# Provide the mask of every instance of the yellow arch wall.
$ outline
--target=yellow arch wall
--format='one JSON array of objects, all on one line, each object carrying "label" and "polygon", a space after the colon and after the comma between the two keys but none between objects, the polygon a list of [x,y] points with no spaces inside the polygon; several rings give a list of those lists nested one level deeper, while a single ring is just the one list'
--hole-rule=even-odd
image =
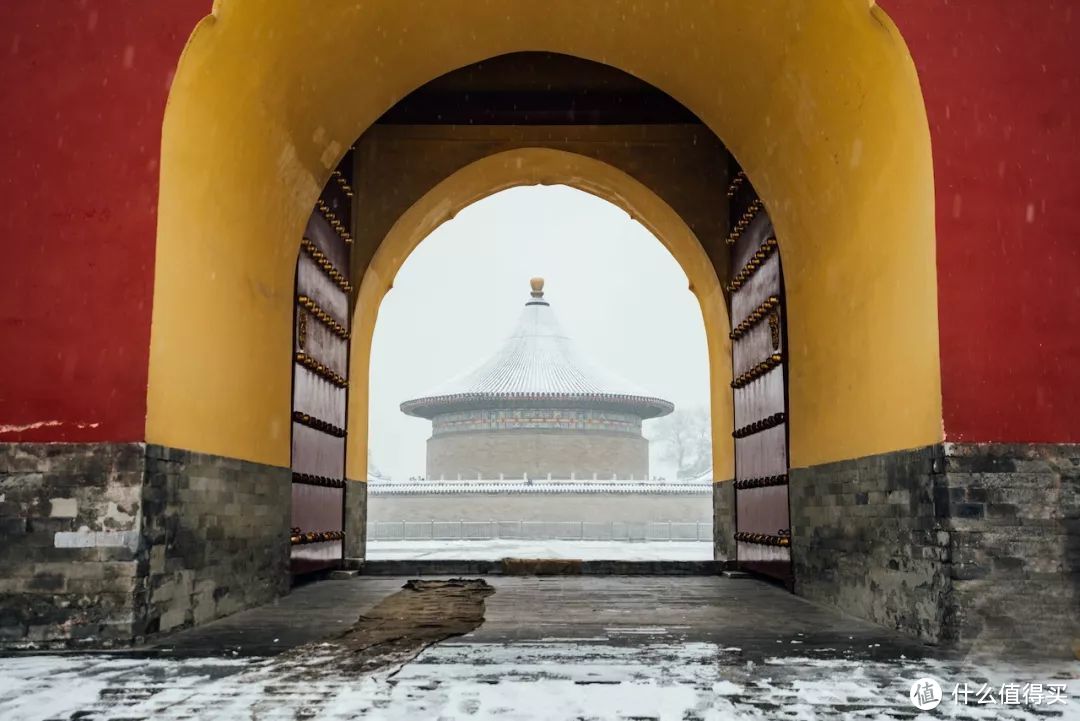
[{"label": "yellow arch wall", "polygon": [[367,0],[351,3],[225,0],[197,27],[181,59],[164,120],[147,425],[147,441],[283,466],[289,463],[290,331],[294,265],[303,224],[329,172],[345,150],[379,115],[410,91],[445,72],[501,53],[546,49],[613,65],[663,89],[696,113],[737,156],[772,213],[781,243],[788,283],[792,465],[800,466],[930,443],[942,439],[930,146],[926,117],[913,65],[899,32],[880,9],[864,1],[746,3],[739,0],[581,3],[574,0],[441,0],[413,3]]},{"label": "yellow arch wall", "polygon": [[730,351],[727,330],[730,326],[724,294],[717,275],[698,238],[676,212],[653,191],[614,166],[585,156],[555,149],[527,148],[496,153],[463,167],[428,191],[395,222],[373,257],[361,282],[353,321],[350,370],[348,478],[366,479],[370,350],[379,307],[405,260],[432,231],[472,203],[507,188],[523,185],[564,184],[590,193],[621,207],[652,232],[679,262],[700,305],[706,330],[710,366],[711,402],[714,438],[724,439],[714,447],[714,475],[720,480],[733,476],[733,451],[730,434],[733,422]]}]

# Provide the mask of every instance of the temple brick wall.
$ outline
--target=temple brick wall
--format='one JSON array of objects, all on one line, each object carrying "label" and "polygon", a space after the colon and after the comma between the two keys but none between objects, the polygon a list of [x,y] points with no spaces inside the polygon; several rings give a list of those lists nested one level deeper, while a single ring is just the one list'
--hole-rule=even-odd
[{"label": "temple brick wall", "polygon": [[590,480],[596,474],[597,479],[644,479],[649,478],[648,441],[641,436],[589,432],[525,431],[514,430],[471,433],[459,433],[429,438],[427,446],[427,479],[435,480],[475,479],[479,476],[485,479],[499,480],[501,474],[507,479],[521,479],[525,474],[534,479],[556,478]]}]

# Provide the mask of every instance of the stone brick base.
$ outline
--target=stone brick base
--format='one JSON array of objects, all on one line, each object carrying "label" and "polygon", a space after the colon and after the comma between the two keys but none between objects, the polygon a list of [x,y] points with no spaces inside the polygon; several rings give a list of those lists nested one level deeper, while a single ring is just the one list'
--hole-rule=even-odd
[{"label": "stone brick base", "polygon": [[734,484],[731,480],[713,484],[713,528],[714,560],[732,563],[736,561],[736,544],[734,540],[735,524],[735,511]]},{"label": "stone brick base", "polygon": [[[1080,646],[1080,445],[946,444],[791,470],[792,551],[797,593],[932,643],[946,643],[977,652],[1034,654],[1045,658],[1073,656]],[[285,469],[143,444],[0,444],[0,646],[60,644],[102,646],[128,643],[155,632],[201,623],[273,599],[288,588],[290,473]],[[349,557],[362,557],[367,500],[365,484],[353,483],[347,495]],[[714,486],[716,558],[729,560],[733,502],[730,482]]]},{"label": "stone brick base", "polygon": [[0,643],[8,647],[34,644],[105,646],[129,643],[152,633],[200,623],[273,599],[288,589],[289,470],[146,444],[0,444],[0,527],[5,541],[0,545]]},{"label": "stone brick base", "polygon": [[288,566],[291,501],[291,470],[226,458],[151,445],[146,447],[147,475],[143,490],[143,521],[142,548],[146,554],[146,594],[138,600],[135,617],[145,619],[144,633],[171,630],[177,627],[198,624],[267,602],[287,592],[290,582]]},{"label": "stone brick base", "polygon": [[941,447],[933,446],[790,470],[789,475],[793,566],[796,593],[837,607],[847,612],[929,642],[938,642],[947,635],[945,616],[950,605],[950,581],[948,572],[949,534],[934,508],[934,483],[942,465]]},{"label": "stone brick base", "polygon": [[953,614],[946,620],[949,638],[981,651],[1002,654],[1080,656],[1080,444],[954,444],[945,444],[945,475],[935,487],[935,506],[949,529]]},{"label": "stone brick base", "polygon": [[1080,646],[1080,445],[946,444],[791,470],[790,496],[796,593],[932,643],[944,643],[977,653],[1017,653],[1048,657],[1072,657]]},{"label": "stone brick base", "polygon": [[139,444],[0,444],[0,643],[6,646],[62,640],[101,646],[131,639],[136,633],[135,594],[145,595],[145,579],[139,572],[146,559],[141,544],[141,498],[145,464],[145,449]]},{"label": "stone brick base", "polygon": [[366,482],[351,481],[346,484],[345,497],[345,557],[351,559],[362,559],[366,557],[366,547],[368,508],[368,495]]}]

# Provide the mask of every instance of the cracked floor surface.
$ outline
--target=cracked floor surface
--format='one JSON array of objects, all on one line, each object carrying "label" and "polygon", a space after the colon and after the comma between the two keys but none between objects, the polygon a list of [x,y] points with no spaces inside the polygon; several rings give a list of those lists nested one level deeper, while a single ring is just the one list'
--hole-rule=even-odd
[{"label": "cracked floor surface", "polygon": [[[979,664],[943,653],[813,604],[757,580],[710,577],[489,577],[495,593],[484,598],[484,622],[464,635],[452,637],[372,671],[357,670],[352,646],[333,641],[403,587],[407,579],[359,578],[300,587],[282,601],[175,635],[150,648],[119,654],[21,655],[0,659],[0,718],[5,719],[504,719],[796,719],[835,718],[1080,719],[1080,664]],[[943,699],[937,710],[919,712],[908,699],[913,681],[928,676],[941,682]],[[1005,705],[1000,702],[1002,686],[1043,683],[1043,696]],[[953,699],[952,690],[964,682],[973,690],[966,704]],[[993,688],[994,703],[977,703],[976,689]],[[1063,692],[1051,696],[1049,685],[1063,684]],[[1063,695],[1065,703],[1047,702]]]}]

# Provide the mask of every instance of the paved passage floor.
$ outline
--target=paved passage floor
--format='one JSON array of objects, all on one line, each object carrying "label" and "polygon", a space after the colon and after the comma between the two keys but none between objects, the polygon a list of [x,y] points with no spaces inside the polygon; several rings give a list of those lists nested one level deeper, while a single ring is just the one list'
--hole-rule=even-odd
[{"label": "paved passage floor", "polygon": [[[18,655],[0,659],[0,719],[681,719],[946,718],[969,719],[1080,719],[1080,664],[979,664],[945,654],[813,604],[759,580],[716,577],[561,577],[489,577],[495,593],[487,597],[483,623],[469,634],[438,643],[370,674],[347,671],[349,649],[333,640],[407,581],[403,578],[357,578],[302,586],[281,601],[168,637],[150,648],[114,654]],[[941,684],[940,706],[921,712],[910,699],[913,683],[928,676]],[[921,704],[933,695],[933,687],[921,686]]]}]

